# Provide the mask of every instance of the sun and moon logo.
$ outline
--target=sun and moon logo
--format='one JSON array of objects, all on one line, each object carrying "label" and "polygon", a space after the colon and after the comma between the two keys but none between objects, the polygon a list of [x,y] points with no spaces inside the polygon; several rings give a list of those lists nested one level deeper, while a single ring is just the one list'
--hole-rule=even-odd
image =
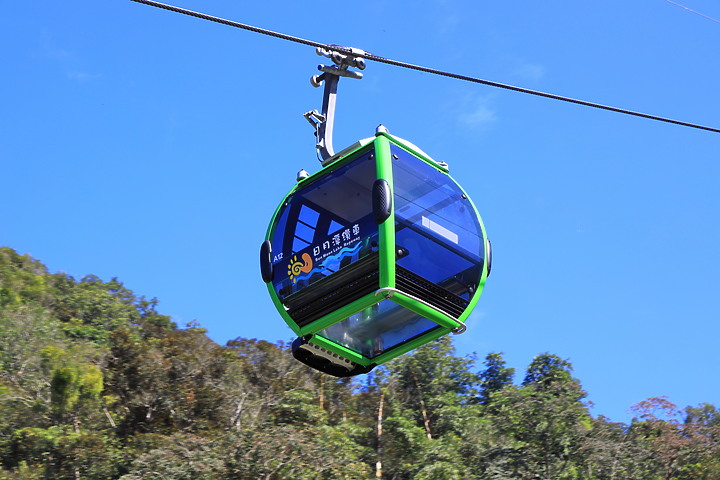
[{"label": "sun and moon logo", "polygon": [[296,277],[303,273],[308,273],[312,270],[313,266],[313,262],[312,258],[308,253],[304,253],[301,257],[302,261],[298,261],[297,256],[298,255],[294,255],[288,266],[288,274],[293,283],[296,283],[297,279]]}]

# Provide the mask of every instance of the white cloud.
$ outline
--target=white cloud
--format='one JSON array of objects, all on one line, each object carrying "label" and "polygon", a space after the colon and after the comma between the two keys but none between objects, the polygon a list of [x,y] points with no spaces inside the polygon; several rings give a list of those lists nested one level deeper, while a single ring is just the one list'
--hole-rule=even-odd
[{"label": "white cloud", "polygon": [[42,46],[41,55],[60,67],[61,71],[64,71],[67,78],[76,81],[80,83],[84,83],[101,78],[103,74],[85,72],[79,70],[81,61],[76,53],[61,46],[55,40],[50,32],[46,30],[42,32]]},{"label": "white cloud", "polygon": [[79,72],[71,71],[67,73],[67,77],[78,82],[83,83],[93,80],[101,78],[103,74],[94,74],[83,72]]},{"label": "white cloud", "polygon": [[43,29],[42,34],[42,50],[41,55],[50,59],[63,62],[73,59],[74,55],[69,51],[59,46],[49,31]]},{"label": "white cloud", "polygon": [[484,97],[479,97],[472,100],[464,102],[464,112],[458,115],[458,121],[462,124],[466,126],[475,128],[480,127],[484,127],[496,122],[498,118],[495,110],[491,108],[489,99]]},{"label": "white cloud", "polygon": [[535,81],[542,79],[546,75],[546,70],[544,66],[535,64],[528,63],[524,63],[515,68],[515,73],[518,77]]}]

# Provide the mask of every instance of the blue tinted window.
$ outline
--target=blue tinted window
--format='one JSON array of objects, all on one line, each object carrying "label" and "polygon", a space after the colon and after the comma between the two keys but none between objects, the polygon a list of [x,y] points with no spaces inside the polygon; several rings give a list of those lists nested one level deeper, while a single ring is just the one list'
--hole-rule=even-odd
[{"label": "blue tinted window", "polygon": [[[305,244],[300,248],[304,248],[308,245],[312,243],[315,236],[315,229],[306,224],[301,221],[297,222],[295,231],[294,235],[296,239],[302,240]],[[293,248],[296,252],[298,249]]]},{"label": "blue tinted window", "polygon": [[320,214],[316,211],[306,205],[303,205],[300,211],[299,216],[299,221],[311,227],[311,228],[315,228],[317,224]]},{"label": "blue tinted window", "polygon": [[393,144],[392,151],[396,157],[393,161],[393,173],[396,225],[396,244],[403,252],[397,264],[468,301],[476,289],[482,272],[484,249],[481,227],[476,212],[460,188],[449,176],[415,157]]},{"label": "blue tinted window", "polygon": [[440,328],[437,324],[408,310],[389,300],[385,300],[320,332],[319,335],[336,342],[368,358],[372,358],[394,347],[436,328]]},{"label": "blue tinted window", "polygon": [[330,225],[327,233],[330,234],[334,233],[338,231],[345,226],[333,220]]},{"label": "blue tinted window", "polygon": [[373,222],[371,191],[375,176],[375,164],[368,150],[349,163],[301,188],[290,197],[276,220],[276,226],[271,239],[275,272],[273,283],[281,299],[299,291],[376,250],[377,225]]},{"label": "blue tinted window", "polygon": [[299,251],[305,248],[310,245],[310,242],[299,237],[295,237],[293,241],[293,248],[292,246],[293,251]]}]

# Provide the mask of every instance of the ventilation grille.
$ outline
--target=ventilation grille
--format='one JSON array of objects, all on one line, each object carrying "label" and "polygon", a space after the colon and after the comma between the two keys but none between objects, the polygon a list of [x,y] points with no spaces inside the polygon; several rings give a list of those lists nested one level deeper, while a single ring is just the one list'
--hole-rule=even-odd
[{"label": "ventilation grille", "polygon": [[339,377],[348,377],[369,372],[375,367],[375,363],[364,367],[342,356],[314,344],[308,342],[302,338],[298,338],[293,342],[292,349],[293,356],[302,363],[327,374]]},{"label": "ventilation grille", "polygon": [[396,288],[401,291],[421,299],[448,314],[455,319],[459,318],[468,306],[469,302],[445,289],[402,267],[398,265],[396,268]]},{"label": "ventilation grille", "polygon": [[302,327],[366,295],[375,291],[379,288],[379,268],[378,253],[375,252],[347,266],[286,298],[283,302],[288,308],[288,313],[298,326]]}]

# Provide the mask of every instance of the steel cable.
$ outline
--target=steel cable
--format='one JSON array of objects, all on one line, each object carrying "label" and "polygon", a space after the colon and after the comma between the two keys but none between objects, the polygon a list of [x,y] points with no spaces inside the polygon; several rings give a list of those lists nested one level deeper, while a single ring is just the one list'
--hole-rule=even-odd
[{"label": "steel cable", "polygon": [[601,104],[573,98],[477,78],[453,73],[394,60],[378,56],[367,52],[357,53],[349,53],[347,48],[336,45],[321,43],[225,19],[150,0],[132,0],[132,1],[203,19],[230,26],[306,45],[353,55],[381,63],[461,80],[484,85],[532,95],[575,104],[672,124],[709,131],[720,134],[720,129],[693,123],[676,120],[668,118]]}]

